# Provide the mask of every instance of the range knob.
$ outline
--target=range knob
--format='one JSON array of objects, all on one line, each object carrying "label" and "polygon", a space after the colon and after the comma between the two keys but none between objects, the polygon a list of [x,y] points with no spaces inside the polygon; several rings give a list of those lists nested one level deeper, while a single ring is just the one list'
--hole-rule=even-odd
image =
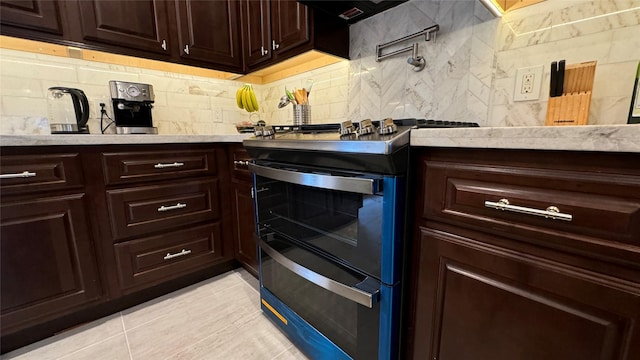
[{"label": "range knob", "polygon": [[271,125],[268,125],[263,127],[262,134],[263,137],[273,136],[276,133]]},{"label": "range knob", "polygon": [[387,118],[385,119],[380,121],[380,125],[378,129],[380,135],[386,135],[395,133],[397,131],[397,127],[394,123],[392,118]]},{"label": "range knob", "polygon": [[359,126],[358,133],[360,135],[367,135],[373,133],[375,128],[374,127],[372,122],[370,119],[366,119],[361,121]]},{"label": "range knob", "polygon": [[348,120],[341,123],[340,126],[339,132],[341,137],[343,136],[347,136],[353,134],[355,131],[352,121]]}]

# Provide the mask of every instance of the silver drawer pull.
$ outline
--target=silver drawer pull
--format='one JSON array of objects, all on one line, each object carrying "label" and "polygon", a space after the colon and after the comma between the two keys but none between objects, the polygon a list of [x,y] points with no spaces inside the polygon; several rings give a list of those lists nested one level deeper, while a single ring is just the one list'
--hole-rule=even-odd
[{"label": "silver drawer pull", "polygon": [[501,199],[497,202],[485,201],[485,207],[515,212],[532,215],[539,216],[547,218],[568,221],[572,221],[572,215],[570,214],[561,213],[557,206],[550,206],[543,210],[536,209],[532,208],[510,205],[508,199]]},{"label": "silver drawer pull", "polygon": [[174,254],[169,253],[168,252],[166,256],[164,256],[164,260],[168,260],[174,258],[189,255],[192,251],[190,250],[183,249],[179,252]]},{"label": "silver drawer pull", "polygon": [[4,179],[21,178],[35,177],[37,173],[33,172],[25,171],[21,173],[5,174],[0,175],[0,179]]},{"label": "silver drawer pull", "polygon": [[162,212],[180,209],[184,208],[188,205],[181,203],[177,203],[176,205],[168,206],[162,206],[157,209],[158,212]]},{"label": "silver drawer pull", "polygon": [[234,164],[236,165],[247,166],[249,165],[249,161],[236,160],[235,162],[234,160]]},{"label": "silver drawer pull", "polygon": [[167,164],[159,163],[154,165],[154,167],[158,169],[174,167],[179,167],[184,166],[184,163],[179,162],[175,162],[173,163]]}]

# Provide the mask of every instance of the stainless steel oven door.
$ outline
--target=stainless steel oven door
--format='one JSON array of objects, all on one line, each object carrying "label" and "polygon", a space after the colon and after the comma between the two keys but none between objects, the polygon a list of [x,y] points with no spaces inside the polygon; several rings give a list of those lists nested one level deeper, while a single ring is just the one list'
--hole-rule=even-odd
[{"label": "stainless steel oven door", "polygon": [[380,305],[378,301],[380,294],[380,283],[372,278],[343,267],[289,241],[274,233],[263,233],[259,240],[261,263],[261,283],[263,287],[315,329],[354,359],[378,359],[378,350],[380,326]]},{"label": "stainless steel oven door", "polygon": [[250,164],[250,170],[255,173],[256,208],[259,235],[264,239],[262,232],[272,233],[297,244],[302,247],[312,248],[320,255],[381,281],[381,256],[383,235],[383,176],[361,173],[353,173],[323,169],[292,167],[288,165],[270,163],[268,164]]}]

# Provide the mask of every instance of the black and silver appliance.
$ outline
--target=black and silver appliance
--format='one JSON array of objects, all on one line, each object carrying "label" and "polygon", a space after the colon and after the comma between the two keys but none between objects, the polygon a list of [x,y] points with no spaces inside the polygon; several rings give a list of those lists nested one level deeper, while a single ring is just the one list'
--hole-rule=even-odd
[{"label": "black and silver appliance", "polygon": [[114,115],[114,119],[117,134],[157,134],[157,128],[153,126],[152,115],[151,111],[153,107],[154,97],[153,86],[148,84],[135,83],[120,81],[109,81],[110,91],[112,102]]},{"label": "black and silver appliance", "polygon": [[398,357],[403,254],[405,239],[405,204],[410,127],[402,121],[387,119],[374,122],[367,120],[354,124],[349,121],[342,124],[256,127],[256,136],[244,140],[244,145],[254,160],[249,166],[254,175],[254,190],[260,263],[260,292],[262,309],[306,354],[315,359],[393,359]]},{"label": "black and silver appliance", "polygon": [[89,117],[89,105],[87,97],[83,91],[79,89],[64,87],[50,87],[48,91],[47,103],[50,128],[52,134],[89,134],[89,129],[87,124]]}]

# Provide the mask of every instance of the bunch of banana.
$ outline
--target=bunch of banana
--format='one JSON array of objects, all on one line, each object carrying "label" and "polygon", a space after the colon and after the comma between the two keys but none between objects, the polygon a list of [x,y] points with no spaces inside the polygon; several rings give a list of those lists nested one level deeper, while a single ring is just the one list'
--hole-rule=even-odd
[{"label": "bunch of banana", "polygon": [[254,112],[259,110],[259,106],[254,90],[250,84],[246,84],[237,90],[236,95],[237,106],[241,109],[244,109],[249,112]]}]

